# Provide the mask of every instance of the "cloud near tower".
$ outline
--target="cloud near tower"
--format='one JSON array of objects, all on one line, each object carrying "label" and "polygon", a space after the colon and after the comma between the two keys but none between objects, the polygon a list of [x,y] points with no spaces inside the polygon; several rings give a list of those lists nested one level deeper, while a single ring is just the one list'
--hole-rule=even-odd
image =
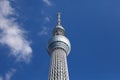
[{"label": "cloud near tower", "polygon": [[11,7],[10,2],[9,0],[0,0],[0,44],[5,45],[9,47],[11,51],[10,54],[15,57],[16,57],[17,62],[18,61],[22,61],[20,60],[27,62],[29,62],[32,55],[32,48],[30,46],[30,42],[26,39],[24,33],[26,32],[19,27],[21,27],[18,23],[17,21],[16,23],[16,18],[11,16],[16,15],[15,9]]}]

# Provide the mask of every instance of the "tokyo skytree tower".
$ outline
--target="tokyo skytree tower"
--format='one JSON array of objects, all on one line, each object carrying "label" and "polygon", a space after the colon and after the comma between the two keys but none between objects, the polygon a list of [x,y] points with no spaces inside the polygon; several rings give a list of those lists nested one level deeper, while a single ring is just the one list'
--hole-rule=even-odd
[{"label": "tokyo skytree tower", "polygon": [[59,12],[57,16],[58,18],[57,24],[53,31],[52,36],[52,37],[48,42],[48,44],[47,49],[49,54],[51,58],[50,68],[49,72],[49,76],[48,80],[69,80],[69,76],[67,62],[67,57],[69,54],[71,49],[71,45],[69,41],[65,36],[65,29],[62,27],[60,17],[61,16]]}]

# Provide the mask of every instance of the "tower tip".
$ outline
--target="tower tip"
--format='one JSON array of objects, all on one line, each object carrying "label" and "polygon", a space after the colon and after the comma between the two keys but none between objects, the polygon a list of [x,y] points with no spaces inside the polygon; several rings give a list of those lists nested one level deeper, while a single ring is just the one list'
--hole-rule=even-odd
[{"label": "tower tip", "polygon": [[59,11],[57,15],[58,19],[57,25],[61,25],[61,13]]},{"label": "tower tip", "polygon": [[57,24],[56,28],[60,28],[64,30],[66,30],[62,27],[61,22],[61,13],[59,11],[57,14]]}]

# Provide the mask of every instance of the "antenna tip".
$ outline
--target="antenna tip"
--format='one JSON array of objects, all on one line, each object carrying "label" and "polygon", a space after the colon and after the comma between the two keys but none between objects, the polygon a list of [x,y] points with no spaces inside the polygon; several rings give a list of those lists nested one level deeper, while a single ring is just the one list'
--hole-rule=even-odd
[{"label": "antenna tip", "polygon": [[58,17],[58,25],[61,25],[61,19],[60,21],[61,13],[59,11],[57,15]]},{"label": "antenna tip", "polygon": [[58,12],[58,15],[61,15],[61,12]]},{"label": "antenna tip", "polygon": [[58,13],[57,16],[58,14],[58,19],[60,19],[61,15],[61,13],[59,11]]}]

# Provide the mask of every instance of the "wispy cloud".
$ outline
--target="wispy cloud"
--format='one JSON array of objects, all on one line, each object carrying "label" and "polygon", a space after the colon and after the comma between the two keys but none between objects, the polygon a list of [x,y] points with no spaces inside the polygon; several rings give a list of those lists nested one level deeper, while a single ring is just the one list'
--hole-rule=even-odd
[{"label": "wispy cloud", "polygon": [[5,76],[5,80],[10,80],[13,75],[15,74],[16,70],[17,69],[12,69],[6,73]]},{"label": "wispy cloud", "polygon": [[48,32],[49,28],[45,25],[48,24],[50,22],[50,18],[47,16],[45,17],[44,18],[43,23],[42,27],[43,26],[41,29],[41,31],[37,34],[40,36],[44,36],[48,34]]},{"label": "wispy cloud", "polygon": [[43,26],[41,31],[39,33],[40,36],[43,36],[44,34],[44,36],[48,34],[49,27],[45,26],[49,23],[50,23],[51,19],[50,21],[50,14],[47,13],[50,13],[46,10],[51,9],[51,6],[53,6],[53,4],[51,0],[41,0],[45,3],[45,7],[46,5],[49,6],[49,7],[50,8],[46,7],[49,8],[44,10],[44,6],[43,9],[42,8],[41,13],[44,17],[43,21],[43,25],[41,26]]},{"label": "wispy cloud", "polygon": [[49,34],[48,33],[48,28],[46,27],[42,27],[42,29],[39,34],[41,36]]},{"label": "wispy cloud", "polygon": [[50,0],[43,0],[44,3],[49,6],[52,6],[52,4]]},{"label": "wispy cloud", "polygon": [[24,31],[20,28],[21,26],[16,22],[16,18],[14,17],[12,17],[12,15],[16,15],[15,12],[14,8],[11,7],[10,2],[9,0],[0,0],[0,43],[4,45],[7,45],[11,50],[11,55],[12,55],[19,61],[23,60],[24,61],[29,62],[30,59],[32,55],[32,49],[31,49],[29,41],[28,42],[25,38],[25,34],[24,36],[25,31]]},{"label": "wispy cloud", "polygon": [[12,68],[3,75],[5,76],[0,76],[0,80],[11,80],[11,79],[14,75],[16,73],[16,69]]},{"label": "wispy cloud", "polygon": [[0,75],[0,80],[4,80],[3,79]]},{"label": "wispy cloud", "polygon": [[50,22],[50,18],[49,17],[45,17],[45,21]]}]

